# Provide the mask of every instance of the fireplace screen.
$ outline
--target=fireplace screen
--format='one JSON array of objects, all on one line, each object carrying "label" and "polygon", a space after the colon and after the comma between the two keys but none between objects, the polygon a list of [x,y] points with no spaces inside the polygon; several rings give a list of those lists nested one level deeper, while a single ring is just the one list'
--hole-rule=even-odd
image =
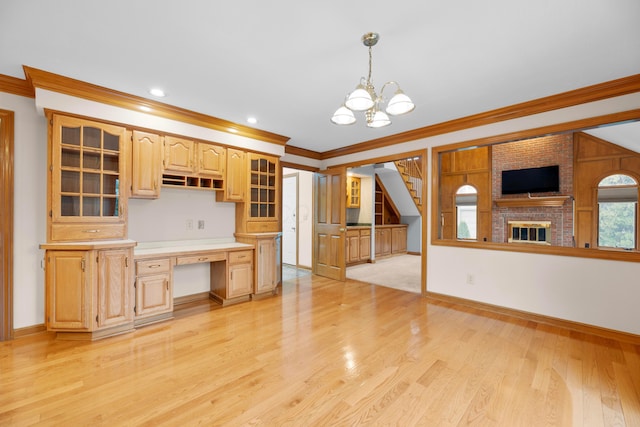
[{"label": "fireplace screen", "polygon": [[534,222],[522,221],[508,221],[509,233],[508,243],[512,243],[516,242],[542,244],[550,245],[550,231],[551,221],[538,221]]}]

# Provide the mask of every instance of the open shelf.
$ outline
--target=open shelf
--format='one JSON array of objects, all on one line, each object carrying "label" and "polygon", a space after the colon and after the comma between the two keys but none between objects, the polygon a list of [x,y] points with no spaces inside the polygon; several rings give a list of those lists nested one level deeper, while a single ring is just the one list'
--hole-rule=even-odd
[{"label": "open shelf", "polygon": [[220,178],[215,178],[192,176],[170,174],[163,174],[162,179],[162,185],[167,186],[189,188],[219,191],[223,191],[223,186],[224,180]]}]

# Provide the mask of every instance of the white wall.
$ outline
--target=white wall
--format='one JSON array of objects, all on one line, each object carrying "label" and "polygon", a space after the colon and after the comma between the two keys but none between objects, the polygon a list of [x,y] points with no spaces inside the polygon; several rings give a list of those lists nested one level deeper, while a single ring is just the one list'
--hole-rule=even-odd
[{"label": "white wall", "polygon": [[45,118],[38,115],[32,99],[0,92],[0,108],[14,112],[15,125],[14,138],[14,239],[13,268],[13,297],[14,305],[13,327],[17,329],[44,323],[44,288],[43,251],[39,249],[39,244],[46,241],[46,195],[47,179],[46,174],[47,144],[47,130]]},{"label": "white wall", "polygon": [[[128,238],[141,242],[225,238],[234,239],[235,223],[235,203],[225,202],[216,202],[214,192],[210,191],[194,189],[162,187],[160,198],[155,200],[141,199],[129,199],[128,218]],[[174,297],[179,297],[209,291],[210,285],[209,264],[193,264],[174,267],[173,273]],[[198,221],[204,221],[204,229],[198,229]],[[190,230],[187,226],[187,221],[191,221],[193,226]]]}]

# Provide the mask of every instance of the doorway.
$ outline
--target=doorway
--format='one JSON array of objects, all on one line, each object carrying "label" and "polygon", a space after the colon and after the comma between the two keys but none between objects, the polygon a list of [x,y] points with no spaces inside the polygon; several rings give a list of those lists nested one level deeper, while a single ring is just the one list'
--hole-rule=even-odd
[{"label": "doorway", "polygon": [[283,196],[282,213],[283,214],[282,221],[282,263],[298,267],[298,261],[298,173],[293,174],[283,175],[283,181],[282,192]]}]

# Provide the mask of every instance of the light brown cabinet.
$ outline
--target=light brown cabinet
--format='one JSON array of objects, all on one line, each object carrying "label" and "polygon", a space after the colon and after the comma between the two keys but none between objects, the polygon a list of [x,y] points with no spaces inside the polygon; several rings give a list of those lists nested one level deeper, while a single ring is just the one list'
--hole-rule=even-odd
[{"label": "light brown cabinet", "polygon": [[195,141],[182,138],[178,138],[173,136],[165,136],[164,141],[164,145],[163,168],[165,172],[173,172],[190,174],[195,172],[194,164],[195,146]]},{"label": "light brown cabinet", "polygon": [[360,231],[356,229],[357,230],[347,230],[346,235],[346,263],[351,264],[356,263],[360,261]]},{"label": "light brown cabinet", "polygon": [[407,227],[400,226],[391,228],[391,250],[392,254],[405,253],[407,252]]},{"label": "light brown cabinet", "polygon": [[216,201],[222,201],[242,202],[245,200],[247,176],[246,154],[244,151],[230,148],[227,148],[226,159],[226,175],[224,185],[224,191],[216,194]]},{"label": "light brown cabinet", "polygon": [[58,336],[65,337],[67,332],[74,333],[73,339],[94,339],[121,333],[133,329],[133,302],[134,298],[132,282],[132,266],[134,242],[123,241],[119,243],[100,244],[95,246],[91,244],[75,244],[42,245],[46,250],[46,300],[47,330],[58,332]]},{"label": "light brown cabinet", "polygon": [[379,257],[391,255],[391,229],[384,227],[375,227],[375,253],[376,257]]},{"label": "light brown cabinet", "polygon": [[228,252],[226,261],[211,262],[210,267],[210,296],[224,305],[241,301],[248,300],[253,290],[254,276],[254,257],[253,250],[244,250],[240,251],[232,251]]},{"label": "light brown cabinet", "polygon": [[407,225],[397,224],[399,225],[376,226],[375,231],[375,253],[376,257],[380,257],[407,252]]},{"label": "light brown cabinet", "polygon": [[160,135],[151,133],[134,130],[131,134],[131,157],[132,161],[131,172],[131,197],[138,198],[149,198],[154,199],[159,197],[162,179],[162,157],[163,141]]},{"label": "light brown cabinet", "polygon": [[347,193],[346,208],[359,208],[361,199],[361,180],[359,177],[349,176],[347,178]]},{"label": "light brown cabinet", "polygon": [[136,261],[135,300],[135,324],[140,325],[166,319],[172,317],[173,303],[172,267],[170,258],[159,258],[157,259],[148,259]]},{"label": "light brown cabinet", "polygon": [[127,152],[125,148],[126,128],[78,118],[54,114],[51,116],[49,161],[48,234],[48,241],[55,242],[82,240],[116,239],[126,237],[126,212],[128,188],[127,167]]},{"label": "light brown cabinet", "polygon": [[348,228],[346,234],[347,243],[346,250],[346,264],[355,264],[368,261],[370,259],[371,251],[371,230],[368,228]]},{"label": "light brown cabinet", "polygon": [[197,142],[197,158],[198,174],[202,175],[218,177],[224,177],[226,166],[226,155],[227,153],[226,148],[212,144]]},{"label": "light brown cabinet", "polygon": [[254,234],[236,233],[236,241],[243,243],[251,244],[255,246],[255,261],[256,269],[254,279],[254,285],[253,294],[256,295],[275,293],[276,288],[281,282],[281,273],[282,269],[281,256],[281,233],[258,233]]},{"label": "light brown cabinet", "polygon": [[246,233],[278,232],[280,228],[279,219],[280,175],[279,159],[276,157],[253,153],[248,153],[248,183],[247,188],[248,192],[247,201],[236,206],[236,231]]},{"label": "light brown cabinet", "polygon": [[368,261],[371,256],[371,229],[360,229],[359,248],[359,261]]}]

